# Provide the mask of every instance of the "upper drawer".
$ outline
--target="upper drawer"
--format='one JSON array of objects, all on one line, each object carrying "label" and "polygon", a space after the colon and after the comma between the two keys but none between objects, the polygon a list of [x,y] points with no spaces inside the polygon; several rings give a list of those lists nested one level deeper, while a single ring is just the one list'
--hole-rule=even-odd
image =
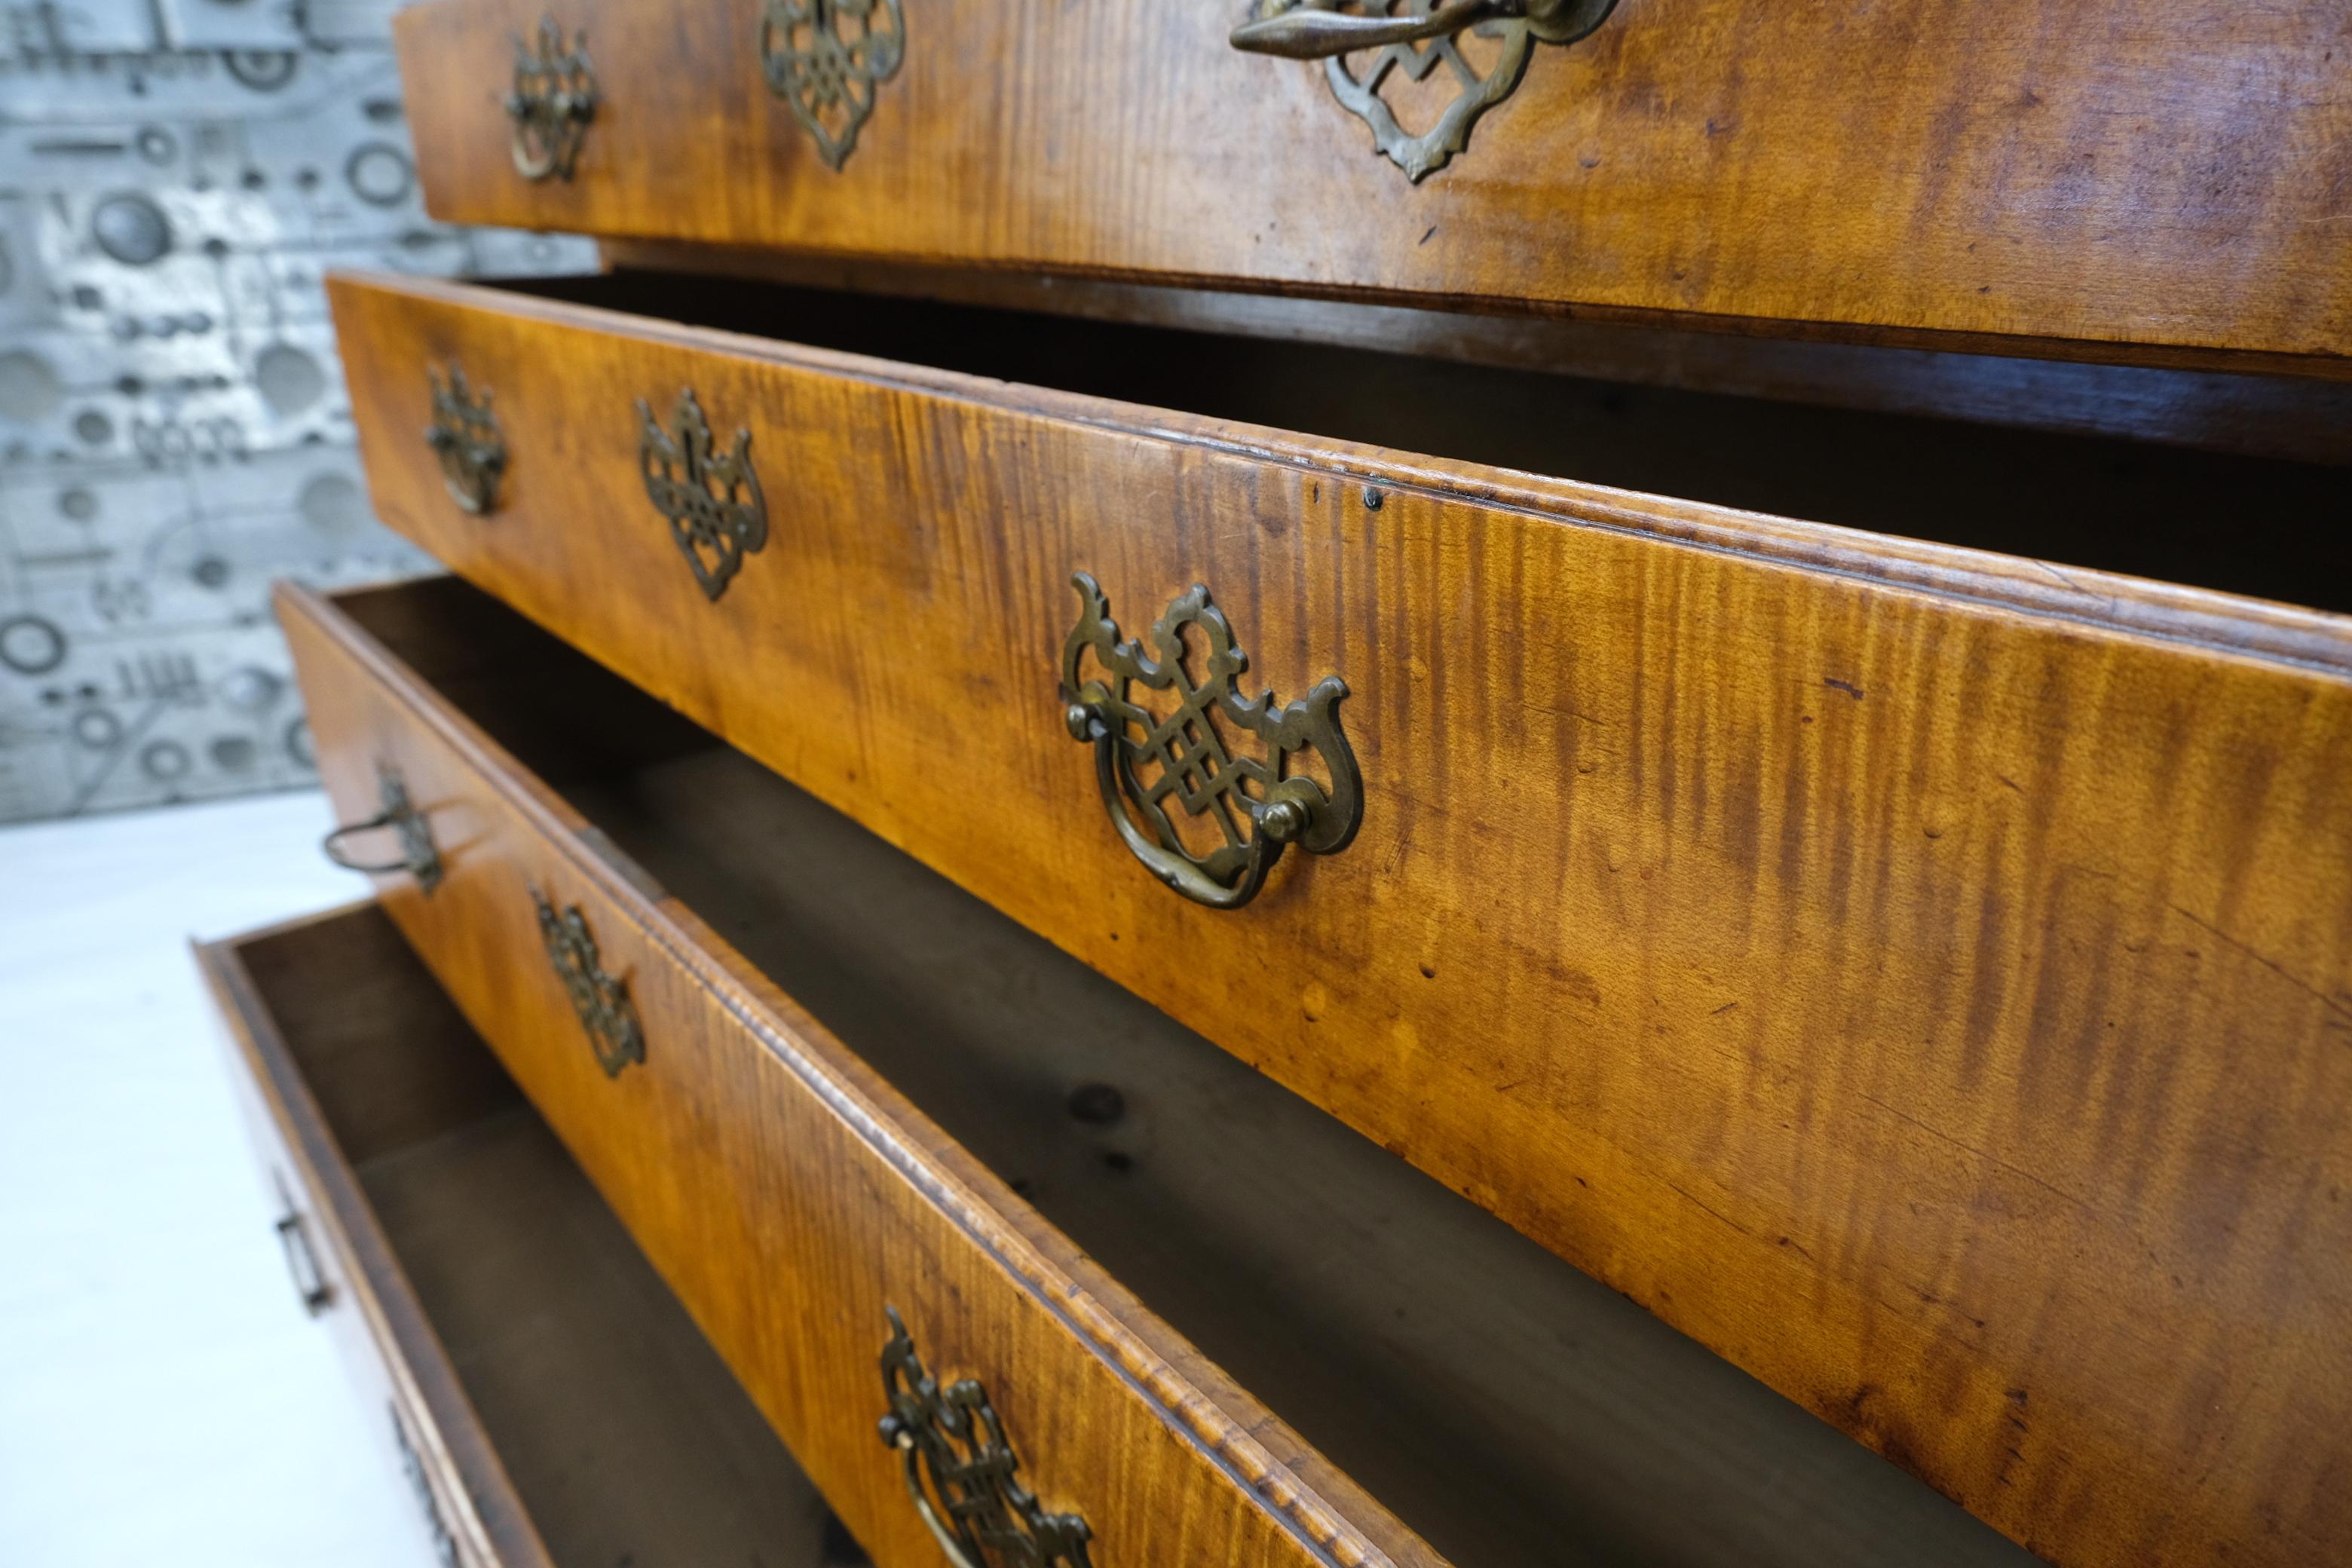
[{"label": "upper drawer", "polygon": [[[436,0],[396,19],[404,77],[428,205],[441,219],[1471,307],[1559,309],[1760,331],[2105,357],[2253,364],[2284,358],[2338,376],[2352,348],[2352,268],[2345,266],[2343,194],[2352,181],[2352,19],[2327,0],[2257,6],[2152,0],[1805,6],[1764,0],[1624,0],[1576,43],[1529,42],[1523,22],[1381,66],[1361,52],[1334,65],[1236,51],[1227,37],[1256,6],[1150,0],[825,3]],[[543,13],[568,58],[583,37],[595,107],[576,144],[520,151],[509,103],[520,92],[545,101],[560,72],[522,79],[517,57],[539,49]],[[1416,133],[1499,93],[1444,166],[1418,183],[1375,146],[1374,121]],[[854,55],[824,47],[869,29],[884,37]],[[1570,0],[1565,12],[1607,12],[1606,0]]]},{"label": "upper drawer", "polygon": [[[2352,1211],[2333,1195],[2351,1173],[2352,641],[2341,618],[2027,561],[1868,536],[468,288],[340,281],[334,296],[378,512],[463,574],[839,809],[2063,1562],[2140,1562],[2267,1540],[2308,1560],[2352,1540],[2352,1497],[2327,1482],[2336,1422],[2352,1419]],[[2216,572],[2320,536],[2318,501],[2236,467],[2235,505],[2186,515]],[[1119,359],[1105,380],[1141,388],[1216,374],[1218,348],[1028,325],[1013,346]],[[1181,838],[1237,894],[1264,858],[1213,852],[1266,822],[1297,835],[1246,907],[1214,909],[1159,885]],[[1303,418],[1391,386],[1370,360],[1312,384],[1267,349],[1254,365]],[[1863,441],[1846,456],[1895,521],[1932,515],[1966,475],[1904,477]],[[1419,368],[1400,409],[1458,437],[1486,415]],[[824,331],[854,312],[826,301],[775,305],[771,327]],[[1692,469],[1740,439],[1721,418],[1683,432]],[[2059,527],[2063,471],[2008,510]],[[1173,638],[1189,645],[1190,729],[1162,660]],[[1249,771],[1279,751],[1302,823]],[[427,372],[456,362],[472,379],[438,411]],[[927,336],[886,308],[909,347],[977,342],[977,329]],[[2149,490],[2118,533],[2148,536],[2167,498]]]}]

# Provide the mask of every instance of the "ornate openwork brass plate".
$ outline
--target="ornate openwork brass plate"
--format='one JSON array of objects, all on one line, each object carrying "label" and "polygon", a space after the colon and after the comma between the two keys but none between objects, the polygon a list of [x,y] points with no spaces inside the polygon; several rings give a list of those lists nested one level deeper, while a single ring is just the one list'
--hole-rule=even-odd
[{"label": "ornate openwork brass plate", "polygon": [[669,523],[673,538],[710,601],[718,600],[740,569],[744,556],[762,550],[768,534],[764,499],[750,454],[751,433],[739,427],[730,452],[716,452],[710,426],[691,387],[682,391],[667,431],[656,421],[649,405],[641,399],[635,405],[640,423],[640,464],[646,495]]},{"label": "ornate openwork brass plate", "polygon": [[771,92],[783,100],[814,139],[826,165],[838,172],[855,148],[861,128],[872,112],[881,84],[894,76],[904,60],[906,36],[901,0],[767,0],[758,39]]},{"label": "ornate openwork brass plate", "polygon": [[630,1063],[645,1061],[646,1044],[625,981],[603,971],[598,948],[581,910],[575,904],[560,911],[536,887],[530,891],[547,952],[590,1039],[597,1061],[608,1077],[617,1077]]},{"label": "ornate openwork brass plate", "polygon": [[924,1521],[955,1568],[1090,1568],[1088,1524],[1077,1514],[1050,1514],[1014,1477],[1020,1464],[982,1384],[963,1379],[942,1388],[926,1370],[897,1310],[885,1307],[892,1333],[880,1360],[889,1412],[878,1423],[881,1439],[903,1456],[905,1485]]},{"label": "ornate openwork brass plate", "polygon": [[492,407],[490,389],[481,389],[478,399],[462,368],[452,362],[446,374],[427,366],[433,415],[424,435],[427,445],[436,455],[449,495],[464,511],[485,516],[494,510],[509,457]]},{"label": "ornate openwork brass plate", "polygon": [[504,106],[512,124],[512,153],[515,168],[526,180],[572,179],[587,127],[594,118],[600,96],[586,49],[584,32],[578,34],[567,48],[562,29],[551,15],[543,18],[532,40],[516,37],[512,88]]},{"label": "ornate openwork brass plate", "polygon": [[[1570,44],[1590,34],[1607,18],[1617,0],[1261,0],[1254,18],[1234,31],[1230,42],[1241,50],[1323,60],[1329,87],[1340,102],[1372,129],[1376,147],[1417,183],[1465,150],[1477,120],[1517,89],[1537,42]],[[1426,131],[1408,132],[1384,93],[1395,79],[1423,83],[1442,67],[1454,89]],[[1478,65],[1463,45],[1465,35],[1478,37]]]},{"label": "ornate openwork brass plate", "polygon": [[[1326,677],[1302,700],[1278,708],[1270,690],[1250,699],[1235,689],[1248,661],[1205,586],[1196,585],[1172,601],[1150,631],[1151,652],[1140,640],[1123,642],[1099,584],[1083,571],[1073,577],[1082,611],[1064,647],[1061,689],[1071,735],[1094,746],[1102,801],[1122,839],[1153,874],[1183,895],[1217,908],[1238,908],[1255,897],[1286,846],[1324,855],[1346,847],[1360,825],[1361,781],[1337,710],[1348,689],[1337,677]],[[1187,629],[1198,632],[1205,650],[1196,657],[1184,646]],[[1310,758],[1318,763],[1324,778],[1298,770]],[[1150,693],[1173,699],[1163,710]]]}]

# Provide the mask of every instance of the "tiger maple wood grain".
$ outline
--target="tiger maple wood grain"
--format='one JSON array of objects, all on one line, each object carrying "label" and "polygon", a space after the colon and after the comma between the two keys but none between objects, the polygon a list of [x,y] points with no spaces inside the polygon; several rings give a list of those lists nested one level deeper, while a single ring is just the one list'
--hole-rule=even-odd
[{"label": "tiger maple wood grain", "polygon": [[[334,294],[378,513],[457,569],[964,886],[1392,1148],[2063,1564],[2310,1560],[2348,1550],[2352,1145],[2352,640],[2337,617],[1583,488],[441,285],[341,281]],[[1217,914],[1170,896],[1116,842],[1054,689],[1074,567],[1097,575],[1131,635],[1192,581],[1210,584],[1264,682],[1286,697],[1335,672],[1368,793],[1362,834],[1343,855],[1290,858],[1248,911]],[[692,384],[722,433],[746,424],[768,496],[772,538],[719,604],[706,603],[636,481],[633,400]],[[497,516],[460,515],[423,445],[426,361],[456,357],[495,393],[513,458]]]},{"label": "tiger maple wood grain", "polygon": [[1240,54],[1224,42],[1244,0],[1018,0],[907,6],[907,48],[843,173],[831,173],[760,69],[761,0],[682,5],[564,0],[555,18],[585,33],[603,96],[574,182],[525,182],[513,172],[506,116],[514,36],[536,28],[541,0],[437,0],[395,19],[406,101],[429,210],[443,220],[1349,296],[1414,303],[1629,315],[1738,330],[2110,358],[2352,374],[2352,14],[2326,0],[2238,6],[2197,0],[1868,0],[1831,8],[1764,0],[1627,0],[1583,43],[1537,47],[1523,80],[1448,167],[1414,187],[1332,97],[1319,65]]},{"label": "tiger maple wood grain", "polygon": [[[1636,1568],[1876,1568],[1896,1556],[1914,1568],[2013,1568],[2026,1554],[1928,1489],[1136,997],[881,841],[459,579],[436,578],[337,594],[316,616],[376,678],[421,733],[440,727],[481,737],[521,772],[469,775],[439,805],[546,782],[591,823],[573,848],[634,863],[633,886],[666,892],[731,954],[790,997],[1004,1184],[987,1201],[1053,1227],[1452,1562],[1486,1568],[1555,1568],[1562,1542],[1576,1542],[1580,1561]],[[1074,1119],[1067,1095],[1087,1083],[1117,1085],[1125,1108],[1113,1124]],[[747,1027],[730,1048],[754,1056],[767,1047]],[[797,1300],[776,1294],[768,1310],[790,1318]],[[625,1121],[635,1106],[611,1100],[603,1114]]]},{"label": "tiger maple wood grain", "polygon": [[[610,1205],[851,1531],[882,1568],[934,1568],[940,1549],[908,1502],[898,1457],[882,1447],[874,1425],[887,1407],[878,1368],[887,1303],[899,1310],[928,1367],[943,1378],[978,1377],[1006,1422],[1024,1480],[1053,1511],[1081,1511],[1096,1533],[1098,1568],[1167,1561],[1228,1568],[1442,1568],[1442,1560],[1059,1237],[806,1015],[718,942],[691,912],[587,847],[586,822],[495,745],[407,680],[352,624],[304,591],[281,586],[278,601],[317,734],[321,775],[342,813],[374,796],[376,763],[390,760],[431,820],[446,874],[429,901],[404,878],[386,880],[383,905]],[[646,1032],[646,1062],[607,1079],[545,953],[530,890],[583,911],[604,970],[624,979]]]}]

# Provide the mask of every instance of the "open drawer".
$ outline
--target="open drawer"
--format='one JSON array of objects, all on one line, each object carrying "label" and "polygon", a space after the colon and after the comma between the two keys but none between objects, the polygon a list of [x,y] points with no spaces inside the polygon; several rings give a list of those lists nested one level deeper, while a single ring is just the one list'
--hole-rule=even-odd
[{"label": "open drawer", "polygon": [[[457,581],[281,599],[328,780],[347,821],[376,815],[397,779],[395,821],[342,845],[404,868],[380,874],[383,903],[694,1314],[858,1540],[887,1568],[926,1568],[940,1552],[907,1488],[929,1482],[875,1439],[877,1416],[929,1417],[887,1402],[875,1361],[898,1332],[943,1384],[971,1379],[999,1421],[975,1446],[1015,1476],[1027,1501],[975,1482],[973,1510],[1037,1542],[1042,1563],[1548,1568],[1562,1560],[1647,1564],[2018,1563],[2018,1550],[1948,1501],[1437,1184]],[[984,1568],[1028,1559],[973,1550]]]},{"label": "open drawer", "polygon": [[[2352,637],[2338,470],[1694,400],[1579,398],[1553,381],[1333,351],[623,274],[514,289],[342,279],[333,292],[379,513],[478,585],[870,830],[2046,1553],[2066,1563],[2341,1552],[2352,1531],[2334,1436],[2352,1420],[2352,1207],[2336,1197],[2352,1171]],[[1207,868],[1205,899],[1180,895],[1185,855]],[[1790,521],[1716,500],[1886,530]]]},{"label": "open drawer", "polygon": [[412,1483],[440,1562],[467,1568],[659,1568],[763,1563],[803,1568],[864,1561],[740,1387],[573,1163],[377,907],[367,904],[196,948],[226,1026],[239,1096],[283,1213],[277,1225],[296,1290],[338,1333],[388,1449]]}]

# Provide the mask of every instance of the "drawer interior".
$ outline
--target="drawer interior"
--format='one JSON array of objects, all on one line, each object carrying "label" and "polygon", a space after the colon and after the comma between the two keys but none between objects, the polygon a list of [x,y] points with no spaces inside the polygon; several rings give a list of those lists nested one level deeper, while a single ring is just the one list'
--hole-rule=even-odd
[{"label": "drawer interior", "polygon": [[322,1110],[466,1394],[553,1561],[569,1568],[863,1561],[751,1401],[581,1172],[379,910],[373,906],[242,942],[237,952]]},{"label": "drawer interior", "polygon": [[1146,1303],[1463,1568],[1548,1568],[1565,1560],[1648,1564],[2016,1563],[2031,1558],[1933,1491],[1342,1125],[455,578],[341,595],[337,602]]},{"label": "drawer interior", "polygon": [[2352,610],[2352,544],[2341,524],[2345,476],[2336,466],[2203,452],[2109,437],[2066,435],[1486,366],[1367,350],[1074,319],[1011,310],[804,289],[756,281],[626,270],[600,275],[494,285],[549,298],[1416,453],[2215,589],[2339,612]]}]

